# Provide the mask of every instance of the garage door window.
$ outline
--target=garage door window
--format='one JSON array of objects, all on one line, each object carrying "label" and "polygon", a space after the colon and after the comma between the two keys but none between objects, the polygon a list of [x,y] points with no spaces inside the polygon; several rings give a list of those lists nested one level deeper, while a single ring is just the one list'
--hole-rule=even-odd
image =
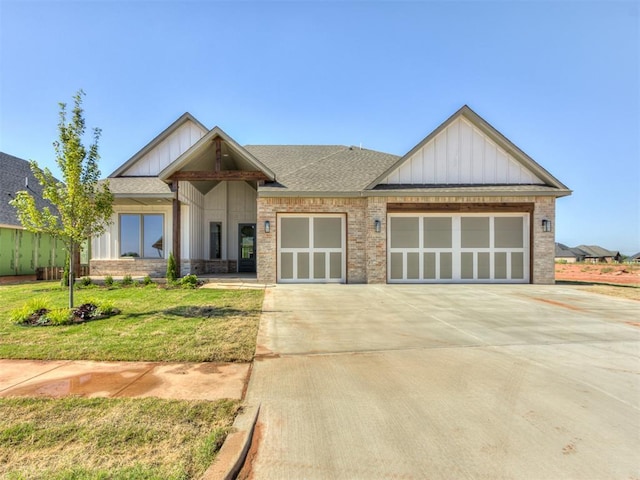
[{"label": "garage door window", "polygon": [[279,223],[278,250],[278,280],[282,282],[344,282],[346,277],[345,238],[345,215],[282,215],[277,218]]},{"label": "garage door window", "polygon": [[390,282],[437,282],[441,281],[464,282],[527,282],[529,273],[528,214],[399,214],[389,214],[388,229],[388,278]]}]

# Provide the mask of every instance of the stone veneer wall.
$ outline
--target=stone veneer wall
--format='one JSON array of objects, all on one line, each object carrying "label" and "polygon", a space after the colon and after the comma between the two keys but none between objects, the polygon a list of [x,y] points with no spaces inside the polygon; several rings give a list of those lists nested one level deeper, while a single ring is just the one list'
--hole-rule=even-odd
[{"label": "stone veneer wall", "polygon": [[140,276],[147,275],[158,278],[166,276],[167,262],[165,259],[149,259],[127,258],[126,259],[108,260],[90,260],[90,275],[113,275],[117,276],[130,275]]},{"label": "stone veneer wall", "polygon": [[[530,273],[531,282],[538,284],[551,284],[555,283],[554,270],[554,253],[555,239],[553,231],[548,233],[542,232],[541,225],[542,219],[550,219],[555,230],[555,197],[427,197],[418,196],[412,197],[323,198],[273,197],[259,197],[257,221],[259,226],[268,220],[271,226],[270,233],[265,233],[263,228],[258,228],[257,251],[258,267],[258,281],[268,283],[276,282],[277,213],[345,213],[347,217],[347,283],[386,283],[386,223],[387,203],[534,203],[532,252],[533,256],[532,269]],[[375,232],[374,224],[375,220],[381,220],[381,233]]]}]

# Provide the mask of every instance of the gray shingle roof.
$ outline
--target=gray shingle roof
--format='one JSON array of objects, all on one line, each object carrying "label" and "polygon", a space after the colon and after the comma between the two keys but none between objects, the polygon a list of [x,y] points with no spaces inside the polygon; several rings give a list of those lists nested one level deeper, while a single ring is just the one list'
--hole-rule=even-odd
[{"label": "gray shingle roof", "polygon": [[35,197],[37,207],[41,209],[50,204],[41,197],[42,189],[32,172],[28,161],[8,154],[0,152],[0,170],[2,173],[0,176],[0,224],[15,226],[21,226],[16,214],[15,208],[9,203],[18,191],[27,190],[25,187],[25,178],[28,178],[28,184],[30,193]]},{"label": "gray shingle roof", "polygon": [[598,258],[603,257],[614,257],[619,254],[619,252],[611,251],[596,245],[580,245],[576,248],[584,252],[589,257],[594,257]]},{"label": "gray shingle roof", "polygon": [[170,186],[156,177],[117,177],[108,179],[110,191],[117,197],[124,195],[128,196],[135,195],[143,196],[148,195],[171,195]]},{"label": "gray shingle roof", "polygon": [[399,156],[356,147],[333,145],[249,145],[244,148],[275,172],[277,183],[267,183],[259,188],[260,192],[330,192],[341,193],[362,191],[383,171],[398,160]]}]

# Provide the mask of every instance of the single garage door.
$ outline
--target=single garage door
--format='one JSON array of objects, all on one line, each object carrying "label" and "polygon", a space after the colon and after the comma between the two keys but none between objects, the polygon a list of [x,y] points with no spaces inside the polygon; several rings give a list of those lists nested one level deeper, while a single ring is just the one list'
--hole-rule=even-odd
[{"label": "single garage door", "polygon": [[313,215],[283,214],[278,216],[278,252],[277,259],[278,281],[285,283],[289,282],[310,283],[344,283],[346,279],[346,227],[345,214],[323,214]]},{"label": "single garage door", "polygon": [[479,214],[419,214],[389,213],[388,218],[388,282],[393,283],[492,283],[528,283],[530,251],[529,242],[529,213]]}]

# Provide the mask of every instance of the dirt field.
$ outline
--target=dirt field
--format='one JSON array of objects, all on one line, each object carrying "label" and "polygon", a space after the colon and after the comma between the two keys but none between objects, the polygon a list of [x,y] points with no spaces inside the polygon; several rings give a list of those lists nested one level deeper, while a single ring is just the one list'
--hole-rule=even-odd
[{"label": "dirt field", "polygon": [[580,284],[580,288],[591,292],[640,301],[640,266],[624,265],[596,264],[555,264],[555,273],[556,281],[563,282],[576,282],[576,284]]},{"label": "dirt field", "polygon": [[624,285],[631,285],[640,286],[640,265],[616,264],[579,264],[555,264],[555,274],[556,280],[601,283]]}]

